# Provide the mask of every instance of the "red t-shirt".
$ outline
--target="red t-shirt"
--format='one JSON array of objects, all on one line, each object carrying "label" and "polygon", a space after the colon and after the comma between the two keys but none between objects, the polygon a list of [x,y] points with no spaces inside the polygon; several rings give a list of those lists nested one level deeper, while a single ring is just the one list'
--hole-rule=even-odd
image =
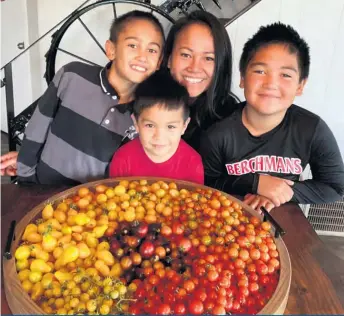
[{"label": "red t-shirt", "polygon": [[178,148],[174,155],[167,161],[160,163],[153,162],[146,154],[138,137],[123,146],[116,151],[111,161],[109,169],[110,177],[138,176],[143,177],[161,177],[189,181],[201,184],[204,184],[204,171],[201,156],[190,146],[183,140],[180,141]]}]

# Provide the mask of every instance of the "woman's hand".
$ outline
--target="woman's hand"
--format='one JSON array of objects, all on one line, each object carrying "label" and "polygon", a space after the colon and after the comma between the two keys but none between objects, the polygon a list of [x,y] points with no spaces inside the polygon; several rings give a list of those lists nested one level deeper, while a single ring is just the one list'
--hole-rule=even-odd
[{"label": "woman's hand", "polygon": [[260,208],[263,207],[269,212],[276,206],[272,203],[272,201],[265,197],[260,195],[252,194],[247,194],[246,196],[245,194],[244,200],[243,202],[247,204],[253,208],[255,210],[260,213]]},{"label": "woman's hand", "polygon": [[8,153],[1,156],[0,157],[0,162],[1,176],[16,176],[17,172],[17,162],[18,152],[12,151],[14,152],[8,152]]}]

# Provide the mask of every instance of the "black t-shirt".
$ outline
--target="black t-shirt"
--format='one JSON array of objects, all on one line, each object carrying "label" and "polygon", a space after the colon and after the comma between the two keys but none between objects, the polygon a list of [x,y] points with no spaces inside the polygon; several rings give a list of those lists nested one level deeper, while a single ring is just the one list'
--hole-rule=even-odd
[{"label": "black t-shirt", "polygon": [[[340,200],[344,193],[344,170],[342,158],[334,136],[324,121],[318,116],[300,107],[293,105],[289,108],[282,122],[272,130],[258,137],[252,136],[242,123],[242,110],[246,103],[242,103],[242,106],[229,117],[211,127],[202,137],[199,151],[202,156],[205,170],[205,183],[209,185],[232,194],[244,195],[248,193],[256,193],[260,174],[267,174],[295,181],[293,188],[294,194],[292,201],[300,203],[325,203]],[[313,179],[303,181],[299,181],[300,175],[308,163],[311,168]]]}]

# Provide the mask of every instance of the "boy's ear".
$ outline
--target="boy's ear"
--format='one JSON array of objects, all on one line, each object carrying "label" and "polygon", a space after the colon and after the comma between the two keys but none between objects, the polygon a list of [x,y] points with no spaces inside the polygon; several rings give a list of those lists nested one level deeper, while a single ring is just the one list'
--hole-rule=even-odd
[{"label": "boy's ear", "polygon": [[115,59],[116,52],[115,45],[111,40],[107,40],[105,44],[105,46],[106,56],[107,56],[110,61],[111,59],[111,61]]},{"label": "boy's ear", "polygon": [[242,89],[244,88],[244,78],[241,74],[240,79],[239,87]]},{"label": "boy's ear", "polygon": [[303,94],[303,90],[307,82],[307,79],[303,79],[299,84],[298,88],[296,92],[296,96],[301,96]]},{"label": "boy's ear", "polygon": [[188,125],[189,124],[191,119],[190,118],[189,116],[188,119],[185,121],[182,132],[182,136],[184,134],[186,129],[187,129]]}]

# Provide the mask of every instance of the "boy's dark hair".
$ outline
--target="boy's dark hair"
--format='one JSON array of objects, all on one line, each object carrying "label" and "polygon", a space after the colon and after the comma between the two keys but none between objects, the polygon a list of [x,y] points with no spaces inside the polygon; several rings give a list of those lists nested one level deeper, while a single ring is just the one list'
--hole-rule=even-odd
[{"label": "boy's dark hair", "polygon": [[167,70],[158,70],[144,81],[138,85],[135,91],[135,99],[133,109],[134,115],[137,121],[142,111],[157,104],[160,104],[168,110],[176,110],[183,107],[184,117],[185,121],[189,116],[190,112],[188,104],[189,95],[186,88],[177,82]]},{"label": "boy's dark hair", "polygon": [[118,39],[119,34],[127,24],[128,23],[134,20],[145,20],[149,21],[157,27],[161,33],[164,40],[164,31],[162,25],[158,19],[151,13],[137,10],[134,10],[122,15],[119,17],[113,20],[113,21],[110,28],[110,40],[115,43]]},{"label": "boy's dark hair", "polygon": [[309,77],[310,59],[309,46],[303,38],[301,38],[297,31],[288,25],[279,22],[260,27],[257,33],[253,35],[253,37],[248,40],[244,46],[239,65],[241,75],[244,76],[245,72],[250,61],[258,50],[263,47],[273,44],[283,44],[287,46],[291,54],[296,54],[300,71],[300,81]]},{"label": "boy's dark hair", "polygon": [[166,41],[164,59],[163,57],[162,66],[167,68],[169,59],[172,53],[175,42],[179,34],[187,27],[194,24],[202,24],[209,27],[214,40],[215,62],[214,76],[207,90],[197,97],[192,108],[195,113],[192,117],[196,120],[192,121],[199,126],[203,127],[207,126],[209,121],[212,122],[223,117],[223,113],[228,113],[236,110],[236,97],[233,97],[230,91],[232,80],[232,49],[230,40],[227,31],[221,22],[210,12],[200,11],[194,11],[187,16],[180,19],[173,25],[169,33]]}]

